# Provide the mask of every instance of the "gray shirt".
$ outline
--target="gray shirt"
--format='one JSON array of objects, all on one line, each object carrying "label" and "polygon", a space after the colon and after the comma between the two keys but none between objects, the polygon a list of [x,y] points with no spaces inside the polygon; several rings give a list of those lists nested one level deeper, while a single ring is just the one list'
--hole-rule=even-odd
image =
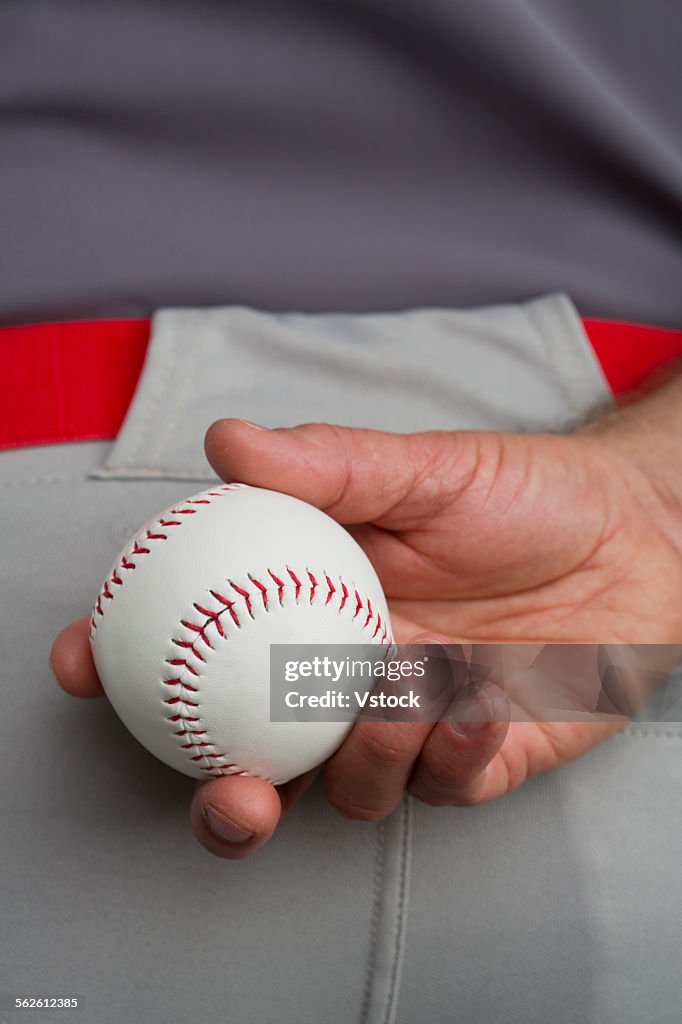
[{"label": "gray shirt", "polygon": [[0,316],[5,322],[62,317],[144,315],[163,305],[245,304],[263,309],[364,311],[516,301],[554,290],[567,291],[583,314],[681,325],[682,105],[679,101],[680,6],[667,0],[389,0],[344,0],[340,2],[127,2],[123,0],[8,0],[0,10],[0,221],[3,239],[0,272]]}]

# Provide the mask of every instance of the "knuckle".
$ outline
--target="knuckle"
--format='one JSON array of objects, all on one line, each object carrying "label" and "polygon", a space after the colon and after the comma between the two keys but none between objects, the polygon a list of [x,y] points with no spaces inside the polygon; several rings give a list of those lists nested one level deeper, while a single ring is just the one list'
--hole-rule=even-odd
[{"label": "knuckle", "polygon": [[408,789],[410,796],[422,803],[429,806],[436,807],[452,806],[453,802],[450,797],[426,787],[418,785],[411,785]]},{"label": "knuckle", "polygon": [[372,823],[382,820],[386,816],[387,811],[382,810],[365,805],[355,803],[345,798],[334,799],[327,797],[328,802],[333,809],[344,818]]},{"label": "knuckle", "polygon": [[424,804],[435,807],[472,807],[481,805],[484,801],[477,788],[472,787],[458,788],[453,785],[448,788],[444,788],[440,785],[431,785],[427,782],[408,787],[410,795]]},{"label": "knuckle", "polygon": [[453,790],[462,785],[463,780],[461,767],[458,769],[455,764],[443,758],[430,758],[425,762],[425,766],[431,785],[438,789]]},{"label": "knuckle", "polygon": [[365,752],[373,763],[384,765],[399,765],[411,759],[412,753],[412,739],[409,731],[397,729],[394,724],[374,723],[363,728],[362,733],[362,742]]},{"label": "knuckle", "polygon": [[473,771],[453,758],[449,758],[446,752],[440,752],[436,755],[422,756],[409,788],[410,793],[422,802],[434,806],[448,806],[471,807],[482,803],[482,774],[478,771]]},{"label": "knuckle", "polygon": [[369,799],[359,799],[332,782],[325,785],[325,794],[328,804],[339,814],[344,818],[371,823],[380,821],[388,814],[391,808],[387,807],[383,804],[375,804]]}]

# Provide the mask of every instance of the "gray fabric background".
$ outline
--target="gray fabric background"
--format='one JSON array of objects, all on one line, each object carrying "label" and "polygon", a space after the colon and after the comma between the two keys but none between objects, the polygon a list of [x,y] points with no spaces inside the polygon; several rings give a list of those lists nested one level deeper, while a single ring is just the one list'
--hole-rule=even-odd
[{"label": "gray fabric background", "polygon": [[5,0],[0,6],[0,261],[0,318],[7,321],[149,313],[160,306],[238,304],[268,309],[364,311],[516,301],[554,290],[568,291],[582,314],[682,325],[682,144],[679,70],[680,6],[668,0],[249,0]]}]

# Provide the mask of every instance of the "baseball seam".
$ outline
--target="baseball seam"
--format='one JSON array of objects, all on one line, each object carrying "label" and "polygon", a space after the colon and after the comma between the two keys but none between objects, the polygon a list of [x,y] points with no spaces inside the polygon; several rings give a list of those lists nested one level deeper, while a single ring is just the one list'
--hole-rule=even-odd
[{"label": "baseball seam", "polygon": [[243,619],[270,613],[274,603],[283,608],[287,592],[298,605],[303,601],[311,605],[318,594],[326,593],[324,608],[351,615],[364,638],[390,648],[392,641],[381,615],[373,606],[369,597],[363,596],[340,577],[333,580],[326,572],[316,575],[309,569],[298,573],[288,564],[282,572],[267,569],[267,581],[248,573],[247,581],[226,580],[220,591],[209,590],[211,601],[195,602],[192,606],[201,618],[197,621],[195,617],[181,619],[179,634],[170,641],[179,649],[179,656],[165,659],[172,671],[162,682],[171,689],[170,696],[162,698],[166,717],[193,767],[209,777],[249,774],[216,747],[201,719],[200,686],[202,667],[210,656],[207,652],[215,649],[215,641],[228,640],[230,632],[244,627]]},{"label": "baseball seam", "polygon": [[149,543],[167,539],[167,530],[182,525],[184,517],[195,514],[201,510],[190,506],[203,506],[211,504],[212,500],[223,496],[227,492],[242,488],[247,485],[239,484],[226,484],[213,489],[201,492],[165,512],[142,533],[138,534],[129,550],[123,553],[110,574],[105,580],[100,590],[90,618],[90,638],[94,636],[99,620],[104,614],[106,602],[114,599],[115,588],[123,585],[126,573],[136,569],[138,557],[150,554],[156,544],[150,547]]}]

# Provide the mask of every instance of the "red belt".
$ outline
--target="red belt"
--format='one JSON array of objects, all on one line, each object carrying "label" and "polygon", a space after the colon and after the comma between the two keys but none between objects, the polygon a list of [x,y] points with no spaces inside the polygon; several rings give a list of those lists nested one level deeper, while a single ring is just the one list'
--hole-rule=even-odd
[{"label": "red belt", "polygon": [[[142,368],[150,331],[150,320],[135,319],[41,324],[0,329],[0,364],[2,368],[2,389],[0,393],[0,448],[78,441],[113,439],[120,428]],[[682,331],[639,325],[588,319],[582,323],[614,395],[638,386],[652,369],[682,355]]]}]

